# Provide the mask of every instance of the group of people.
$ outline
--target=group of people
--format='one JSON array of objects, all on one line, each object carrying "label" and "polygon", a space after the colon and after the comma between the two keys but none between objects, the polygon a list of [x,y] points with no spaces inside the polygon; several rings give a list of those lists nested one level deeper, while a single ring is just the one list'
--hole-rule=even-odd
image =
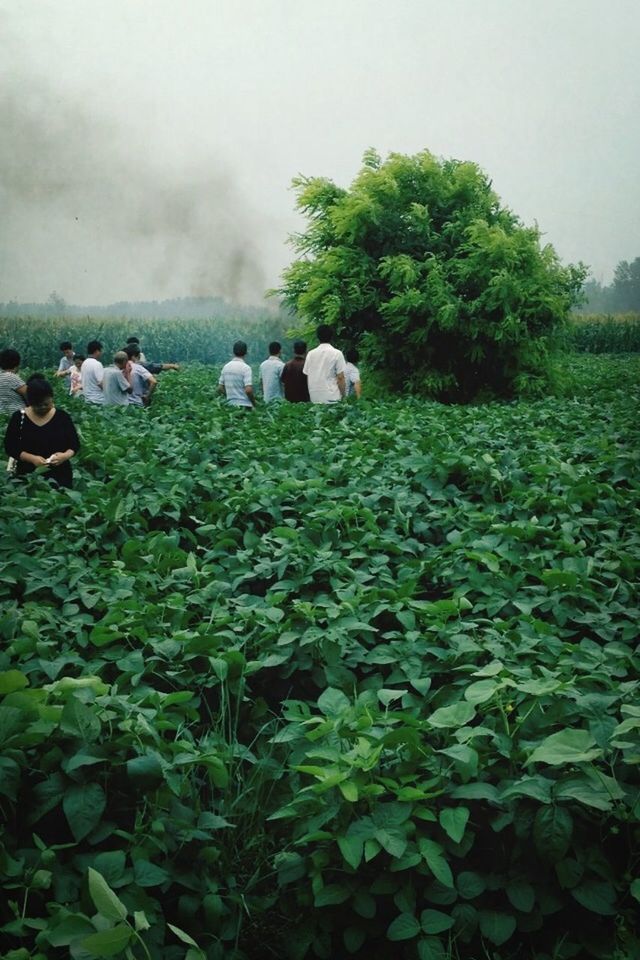
[{"label": "group of people", "polygon": [[[52,384],[41,373],[32,374],[26,382],[18,375],[21,359],[15,348],[0,350],[0,413],[10,414],[4,441],[9,460],[6,468],[19,477],[44,467],[47,477],[60,486],[72,487],[71,460],[80,447],[78,434],[68,413],[55,407]],[[281,359],[281,344],[274,340],[269,346],[269,357],[259,366],[262,395],[265,403],[282,400],[298,403],[331,404],[351,396],[361,397],[361,383],[356,350],[342,352],[331,344],[333,332],[330,326],[320,325],[317,329],[318,346],[308,352],[305,341],[295,341],[293,357],[286,363]],[[138,338],[130,336],[125,347],[114,354],[112,364],[104,368],[101,361],[103,346],[97,339],[88,343],[86,355],[75,353],[71,341],[60,342],[61,358],[55,376],[68,379],[70,397],[83,397],[86,403],[97,406],[147,406],[157,385],[157,375],[163,370],[179,368],[175,363],[149,363],[142,352]],[[230,405],[251,409],[255,402],[251,369],[245,360],[248,350],[246,342],[238,340],[233,347],[233,359],[223,366],[219,380],[219,389]]]},{"label": "group of people", "polygon": [[86,402],[97,405],[124,406],[131,404],[138,406],[147,406],[157,385],[157,374],[164,370],[180,368],[174,363],[148,363],[140,348],[138,337],[130,337],[123,349],[115,352],[111,366],[104,367],[101,360],[103,348],[99,341],[93,340],[87,345],[87,356],[75,353],[71,341],[64,341],[59,345],[62,353],[56,376],[69,378],[69,395],[83,398]]},{"label": "group of people", "polygon": [[[294,342],[294,357],[285,363],[281,358],[281,344],[275,340],[269,344],[269,357],[260,364],[260,378],[264,403],[284,400],[292,402],[334,403],[350,396],[361,397],[361,378],[357,367],[358,355],[354,349],[347,351],[346,356],[331,344],[333,333],[331,326],[322,324],[317,329],[318,346],[307,352],[307,344],[301,340]],[[239,339],[233,346],[233,359],[222,368],[219,380],[219,389],[230,405],[251,409],[255,402],[251,368],[246,361],[247,344]]]},{"label": "group of people", "polygon": [[[25,382],[18,374],[21,358],[16,349],[8,348],[0,352],[0,413],[10,414],[4,442],[8,458],[7,469],[18,477],[45,467],[47,477],[60,486],[72,487],[71,460],[80,447],[80,441],[72,420],[67,411],[56,409],[52,385],[42,373],[35,373]],[[83,397],[88,404],[104,406],[136,405],[140,407],[147,406],[157,384],[157,374],[163,370],[179,368],[175,363],[148,363],[141,351],[138,338],[130,336],[124,349],[115,353],[112,365],[104,367],[101,360],[103,346],[97,339],[87,344],[87,356],[75,353],[71,341],[64,341],[59,345],[62,355],[55,376],[68,377],[70,397]]]}]

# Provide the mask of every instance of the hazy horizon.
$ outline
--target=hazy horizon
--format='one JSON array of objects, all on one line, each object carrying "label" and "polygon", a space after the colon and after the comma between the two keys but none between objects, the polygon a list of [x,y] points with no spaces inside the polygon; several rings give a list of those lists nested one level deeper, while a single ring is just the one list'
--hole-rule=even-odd
[{"label": "hazy horizon", "polygon": [[364,151],[413,153],[423,150],[480,164],[502,200],[527,224],[536,223],[564,262],[586,261],[598,281],[609,283],[617,262],[640,256],[640,192],[636,167],[640,144],[640,89],[636,77],[636,53],[640,40],[640,6],[633,0],[524,1],[514,6],[503,0],[401,0],[393,5],[381,0],[327,0],[321,5],[305,0],[185,0],[180,6],[168,0],[83,0],[0,0],[0,118],[0,301],[45,302],[54,290],[70,304],[95,304],[217,295],[238,303],[259,303],[266,288],[278,286],[281,272],[294,256],[286,237],[304,227],[290,184],[296,174],[326,176],[347,187],[358,171]]}]

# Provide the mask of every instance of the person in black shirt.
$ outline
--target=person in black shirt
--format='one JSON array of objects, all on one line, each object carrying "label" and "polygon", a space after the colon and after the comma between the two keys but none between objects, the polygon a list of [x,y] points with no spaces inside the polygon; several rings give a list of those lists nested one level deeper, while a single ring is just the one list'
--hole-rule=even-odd
[{"label": "person in black shirt", "polygon": [[16,411],[9,420],[4,441],[6,453],[17,460],[16,475],[23,476],[34,471],[38,467],[46,467],[46,477],[58,485],[71,488],[73,480],[70,460],[80,448],[78,435],[71,419],[65,411],[55,409],[52,387],[46,380],[32,377],[28,380],[26,397],[28,405],[23,411]]},{"label": "person in black shirt", "polygon": [[285,399],[291,402],[310,402],[307,379],[307,375],[303,373],[303,369],[306,355],[307,345],[305,341],[295,341],[294,346],[294,357],[286,363],[282,371],[281,380],[284,386]]}]

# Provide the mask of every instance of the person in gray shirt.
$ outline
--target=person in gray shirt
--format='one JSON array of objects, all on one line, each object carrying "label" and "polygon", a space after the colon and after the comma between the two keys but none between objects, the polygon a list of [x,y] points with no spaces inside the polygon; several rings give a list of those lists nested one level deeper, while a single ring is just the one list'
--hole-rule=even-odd
[{"label": "person in gray shirt", "polygon": [[128,356],[126,352],[122,351],[118,351],[114,356],[113,361],[113,365],[105,368],[103,379],[103,385],[104,405],[121,405],[125,406],[129,404],[129,395],[132,391],[132,387],[125,375],[124,370],[128,361]]},{"label": "person in gray shirt", "polygon": [[269,344],[269,357],[260,366],[260,376],[262,387],[263,398],[265,403],[283,399],[284,395],[282,380],[282,372],[284,368],[284,362],[280,359],[281,347],[280,342],[274,341]]}]

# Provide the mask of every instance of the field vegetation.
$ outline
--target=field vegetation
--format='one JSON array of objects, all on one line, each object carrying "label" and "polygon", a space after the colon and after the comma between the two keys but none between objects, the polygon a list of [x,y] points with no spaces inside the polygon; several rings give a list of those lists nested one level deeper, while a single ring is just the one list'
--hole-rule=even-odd
[{"label": "field vegetation", "polygon": [[572,316],[567,330],[567,346],[576,351],[596,354],[611,353],[615,354],[640,352],[640,313],[624,313],[622,314],[597,314]]},{"label": "field vegetation", "polygon": [[[22,485],[1,477],[0,678],[0,935],[8,960],[119,957],[161,960],[261,960],[266,957],[398,960],[631,960],[639,955],[640,727],[637,581],[640,564],[638,402],[638,359],[573,356],[564,370],[565,394],[536,400],[457,406],[413,399],[367,400],[326,408],[288,404],[244,415],[215,400],[212,368],[196,365],[165,375],[148,410],[73,407],[58,381],[58,403],[71,411],[83,437],[73,491],[54,491],[37,475]],[[179,359],[139,326],[146,352]]]}]

